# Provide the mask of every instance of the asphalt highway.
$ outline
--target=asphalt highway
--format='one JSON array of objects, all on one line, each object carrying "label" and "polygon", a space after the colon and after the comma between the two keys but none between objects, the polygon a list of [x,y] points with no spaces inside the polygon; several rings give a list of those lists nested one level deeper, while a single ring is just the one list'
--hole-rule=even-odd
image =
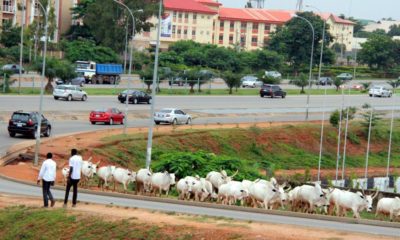
[{"label": "asphalt highway", "polygon": [[[345,223],[322,220],[294,217],[280,216],[267,214],[244,212],[239,211],[218,209],[202,207],[189,206],[167,203],[137,200],[115,197],[94,195],[83,193],[79,193],[78,200],[88,202],[102,204],[111,204],[121,206],[125,206],[156,210],[167,212],[174,212],[190,214],[203,215],[231,218],[239,220],[264,222],[276,224],[294,225],[299,226],[315,228],[328,229],[340,231],[357,232],[369,234],[390,236],[395,237],[400,236],[400,228],[381,227],[358,224]],[[40,197],[41,195],[41,188],[9,181],[0,178],[0,192],[12,194],[26,195]],[[52,190],[56,199],[63,199],[64,195],[64,191]],[[62,204],[58,202],[57,204]]]}]

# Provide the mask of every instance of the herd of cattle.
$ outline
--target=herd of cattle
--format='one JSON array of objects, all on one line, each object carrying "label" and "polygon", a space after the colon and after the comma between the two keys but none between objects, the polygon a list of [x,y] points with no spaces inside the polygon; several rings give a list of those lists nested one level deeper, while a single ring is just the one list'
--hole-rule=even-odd
[{"label": "herd of cattle", "polygon": [[[304,185],[293,188],[285,184],[279,184],[275,178],[271,178],[270,181],[259,179],[252,181],[248,180],[236,181],[232,179],[238,172],[230,176],[224,170],[209,172],[205,178],[197,176],[188,176],[176,182],[175,174],[166,172],[160,172],[154,173],[148,169],[141,169],[136,172],[123,168],[112,166],[105,166],[97,168],[98,163],[93,163],[90,158],[88,161],[83,161],[82,168],[82,186],[87,185],[90,179],[97,175],[102,190],[113,182],[115,187],[116,183],[122,184],[125,192],[129,183],[136,183],[136,194],[143,194],[149,193],[161,196],[164,192],[167,196],[173,185],[176,185],[176,189],[179,194],[179,200],[210,201],[215,201],[218,203],[229,205],[235,205],[239,202],[242,206],[261,207],[268,209],[287,208],[292,211],[297,211],[309,213],[319,213],[341,216],[345,216],[347,211],[352,210],[354,218],[360,218],[360,213],[365,210],[368,212],[372,212],[374,199],[378,196],[378,192],[368,195],[361,191],[355,193],[347,190],[342,190],[335,188],[324,189],[317,182],[313,185]],[[389,215],[391,221],[400,216],[400,197],[379,199],[376,208],[376,216],[381,215]],[[65,181],[70,170],[67,168],[63,168],[62,172]]]}]

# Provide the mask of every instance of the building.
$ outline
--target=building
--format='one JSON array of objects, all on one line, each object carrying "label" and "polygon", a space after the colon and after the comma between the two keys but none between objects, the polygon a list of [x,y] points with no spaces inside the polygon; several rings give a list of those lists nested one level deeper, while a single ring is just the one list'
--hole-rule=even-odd
[{"label": "building", "polygon": [[[38,0],[1,0],[0,25],[1,26],[6,22],[10,22],[14,25],[21,26],[22,21],[26,27],[33,22],[35,18],[41,15],[42,11],[40,7],[36,2]],[[51,0],[51,6],[54,7],[54,11],[56,22],[56,29],[54,35],[50,37],[52,41],[57,42],[62,34],[68,31],[72,23],[71,7],[73,7],[73,0]],[[24,16],[22,16],[22,10],[17,7],[26,4],[26,11],[24,11]]]},{"label": "building", "polygon": [[[164,14],[162,24],[162,31],[160,40],[161,44],[161,48],[165,49],[172,43],[181,40],[192,40],[201,43],[208,43],[228,47],[239,47],[246,50],[253,50],[263,47],[270,37],[271,33],[291,19],[294,11],[282,10],[275,10],[248,8],[225,8],[221,4],[214,0],[164,0]],[[334,39],[334,43],[339,43],[344,45],[347,50],[351,50],[353,42],[353,29],[354,23],[329,13],[325,13],[320,15],[330,26],[330,32]],[[152,28],[149,32],[143,32],[137,35],[135,39],[135,44],[139,50],[150,46],[154,46],[156,42],[156,28]],[[154,17],[148,21],[156,25],[158,19]]]}]

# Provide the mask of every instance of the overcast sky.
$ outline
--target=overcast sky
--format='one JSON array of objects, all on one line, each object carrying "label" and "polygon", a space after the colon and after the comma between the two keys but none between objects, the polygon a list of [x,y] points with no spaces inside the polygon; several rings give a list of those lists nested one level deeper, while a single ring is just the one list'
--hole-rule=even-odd
[{"label": "overcast sky", "polygon": [[[357,18],[376,20],[391,17],[397,20],[400,20],[400,0],[303,0],[303,5],[309,4],[314,6],[325,12],[331,12],[338,15],[343,13],[347,16],[353,16]],[[265,8],[272,9],[277,9],[294,10],[296,6],[297,0],[265,0]],[[248,0],[218,0],[226,7],[243,7]]]}]

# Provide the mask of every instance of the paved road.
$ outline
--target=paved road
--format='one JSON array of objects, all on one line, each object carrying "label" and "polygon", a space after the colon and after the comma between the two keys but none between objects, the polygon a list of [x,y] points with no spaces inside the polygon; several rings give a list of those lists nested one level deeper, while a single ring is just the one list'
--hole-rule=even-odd
[{"label": "paved road", "polygon": [[[214,216],[231,218],[240,220],[265,222],[277,224],[294,225],[314,228],[329,229],[340,231],[347,231],[378,235],[383,235],[395,237],[400,236],[400,229],[398,228],[379,227],[356,224],[316,220],[304,218],[279,216],[266,214],[241,212],[241,211],[226,210],[189,206],[174,204],[137,200],[105,196],[101,196],[82,193],[79,193],[79,200],[95,203],[104,204],[110,204],[148,209],[170,212],[177,212],[182,213]],[[38,187],[21,184],[2,179],[0,179],[0,192],[6,193],[26,195],[40,197],[41,195],[41,189]],[[63,199],[64,195],[64,191],[53,190],[53,193],[56,199]]]}]

